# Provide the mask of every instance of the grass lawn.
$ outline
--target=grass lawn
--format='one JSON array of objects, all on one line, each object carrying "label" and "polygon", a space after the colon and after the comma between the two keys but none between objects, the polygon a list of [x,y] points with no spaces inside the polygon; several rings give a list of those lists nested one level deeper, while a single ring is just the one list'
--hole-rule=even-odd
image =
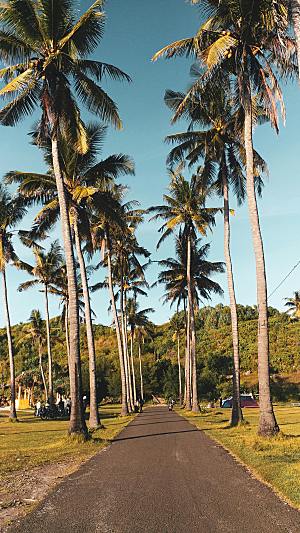
[{"label": "grass lawn", "polygon": [[43,421],[33,416],[33,412],[18,412],[19,422],[11,424],[8,420],[8,415],[0,411],[0,480],[13,472],[21,470],[27,470],[40,465],[71,460],[79,463],[83,460],[93,455],[108,444],[128,423],[133,417],[119,417],[120,406],[116,405],[100,406],[101,421],[105,428],[92,432],[92,439],[84,443],[79,443],[67,437],[68,421],[60,420]]},{"label": "grass lawn", "polygon": [[300,509],[300,407],[277,406],[275,409],[277,420],[280,426],[281,432],[276,438],[266,439],[257,436],[258,409],[244,409],[244,417],[247,424],[237,428],[230,428],[229,424],[231,409],[213,409],[206,413],[198,415],[185,411],[178,410],[178,413],[183,415],[192,423],[201,429],[227,449],[253,472],[258,478],[271,485],[276,492],[287,501]]}]

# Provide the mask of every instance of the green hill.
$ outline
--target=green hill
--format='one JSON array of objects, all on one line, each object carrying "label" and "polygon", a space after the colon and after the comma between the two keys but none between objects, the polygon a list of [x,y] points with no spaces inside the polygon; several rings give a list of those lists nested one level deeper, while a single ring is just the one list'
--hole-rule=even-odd
[{"label": "green hill", "polygon": [[[231,386],[231,355],[232,351],[229,307],[219,305],[213,308],[207,307],[199,310],[197,317],[197,349],[199,394],[201,399],[212,399],[230,394]],[[286,315],[270,307],[270,360],[272,379],[272,393],[275,400],[284,400],[289,399],[300,400],[300,323],[290,321]],[[143,370],[146,395],[164,395],[177,394],[178,371],[177,366],[177,347],[174,343],[170,322],[160,326],[154,326],[152,339],[148,338],[143,346]],[[120,392],[120,385],[117,346],[114,332],[111,328],[99,325],[94,325],[97,362],[97,376],[99,400],[108,397],[117,398]],[[242,385],[243,390],[257,390],[257,384],[257,311],[255,307],[239,306],[240,353],[241,357]],[[16,375],[19,382],[28,387],[34,387],[35,395],[41,394],[41,387],[38,363],[38,355],[32,341],[24,339],[24,324],[19,324],[12,328],[15,351]],[[59,387],[68,392],[68,369],[64,333],[59,318],[51,319],[51,325],[54,367],[53,371],[56,390]],[[0,329],[0,368],[2,395],[8,383],[9,371],[7,352],[6,330]],[[87,346],[84,325],[81,325],[81,347],[84,390],[88,391],[88,365]],[[182,332],[181,343],[181,358],[184,363],[184,332]],[[46,347],[44,347],[44,365],[46,370]],[[135,370],[138,377],[138,364]],[[135,345],[135,357],[138,349]]]}]

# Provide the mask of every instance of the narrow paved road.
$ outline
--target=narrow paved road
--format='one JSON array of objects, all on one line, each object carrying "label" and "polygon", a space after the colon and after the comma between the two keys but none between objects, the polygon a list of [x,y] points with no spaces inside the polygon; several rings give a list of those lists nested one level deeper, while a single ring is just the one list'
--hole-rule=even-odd
[{"label": "narrow paved road", "polygon": [[267,533],[300,533],[300,514],[283,503],[266,487],[256,480],[226,452],[193,426],[175,413],[169,413],[166,407],[150,408],[135,419],[106,451],[100,453],[68,478],[41,504],[37,510],[11,530],[17,533],[33,533],[42,531],[46,533],[180,533],[220,533]]}]

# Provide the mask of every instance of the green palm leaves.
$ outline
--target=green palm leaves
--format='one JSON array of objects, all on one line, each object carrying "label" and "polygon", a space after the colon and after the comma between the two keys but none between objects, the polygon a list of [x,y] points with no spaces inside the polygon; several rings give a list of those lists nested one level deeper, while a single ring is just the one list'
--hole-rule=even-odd
[{"label": "green palm leaves", "polygon": [[87,55],[93,52],[103,34],[105,16],[102,10],[102,1],[96,1],[76,22],[76,13],[74,2],[57,0],[37,2],[33,0],[23,1],[9,0],[1,9],[0,56],[4,61],[17,62],[1,70],[0,74],[7,84],[0,90],[0,97],[12,97],[11,101],[3,107],[0,113],[0,122],[5,125],[16,125],[24,116],[30,115],[41,102],[43,113],[40,126],[40,135],[42,139],[47,130],[51,135],[58,129],[62,132],[69,130],[73,137],[78,151],[83,154],[88,148],[84,125],[81,120],[76,98],[93,113],[120,130],[121,122],[116,105],[99,84],[105,75],[116,80],[130,81],[130,77],[115,66],[87,59]]}]

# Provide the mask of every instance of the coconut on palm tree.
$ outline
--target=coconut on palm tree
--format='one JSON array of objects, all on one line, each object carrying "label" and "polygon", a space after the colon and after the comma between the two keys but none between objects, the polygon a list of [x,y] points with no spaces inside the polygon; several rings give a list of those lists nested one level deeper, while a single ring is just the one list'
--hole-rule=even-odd
[{"label": "coconut on palm tree", "polygon": [[50,138],[53,164],[58,194],[68,278],[70,329],[70,387],[72,405],[69,432],[81,434],[87,438],[87,431],[83,411],[77,292],[75,265],[67,203],[60,162],[59,140],[66,131],[72,136],[74,145],[79,153],[85,153],[88,149],[86,132],[80,114],[76,98],[98,117],[120,129],[121,123],[116,105],[100,86],[104,76],[129,81],[129,77],[119,69],[110,64],[88,59],[88,55],[94,51],[103,34],[105,15],[102,9],[103,0],[96,0],[88,10],[76,21],[76,2],[68,0],[46,0],[40,3],[33,0],[8,0],[0,9],[0,19],[2,30],[2,38],[0,48],[0,56],[9,66],[1,70],[1,76],[7,82],[0,91],[0,96],[12,98],[0,111],[0,124],[13,126],[39,106],[42,108],[38,139],[41,143],[45,138]]}]

